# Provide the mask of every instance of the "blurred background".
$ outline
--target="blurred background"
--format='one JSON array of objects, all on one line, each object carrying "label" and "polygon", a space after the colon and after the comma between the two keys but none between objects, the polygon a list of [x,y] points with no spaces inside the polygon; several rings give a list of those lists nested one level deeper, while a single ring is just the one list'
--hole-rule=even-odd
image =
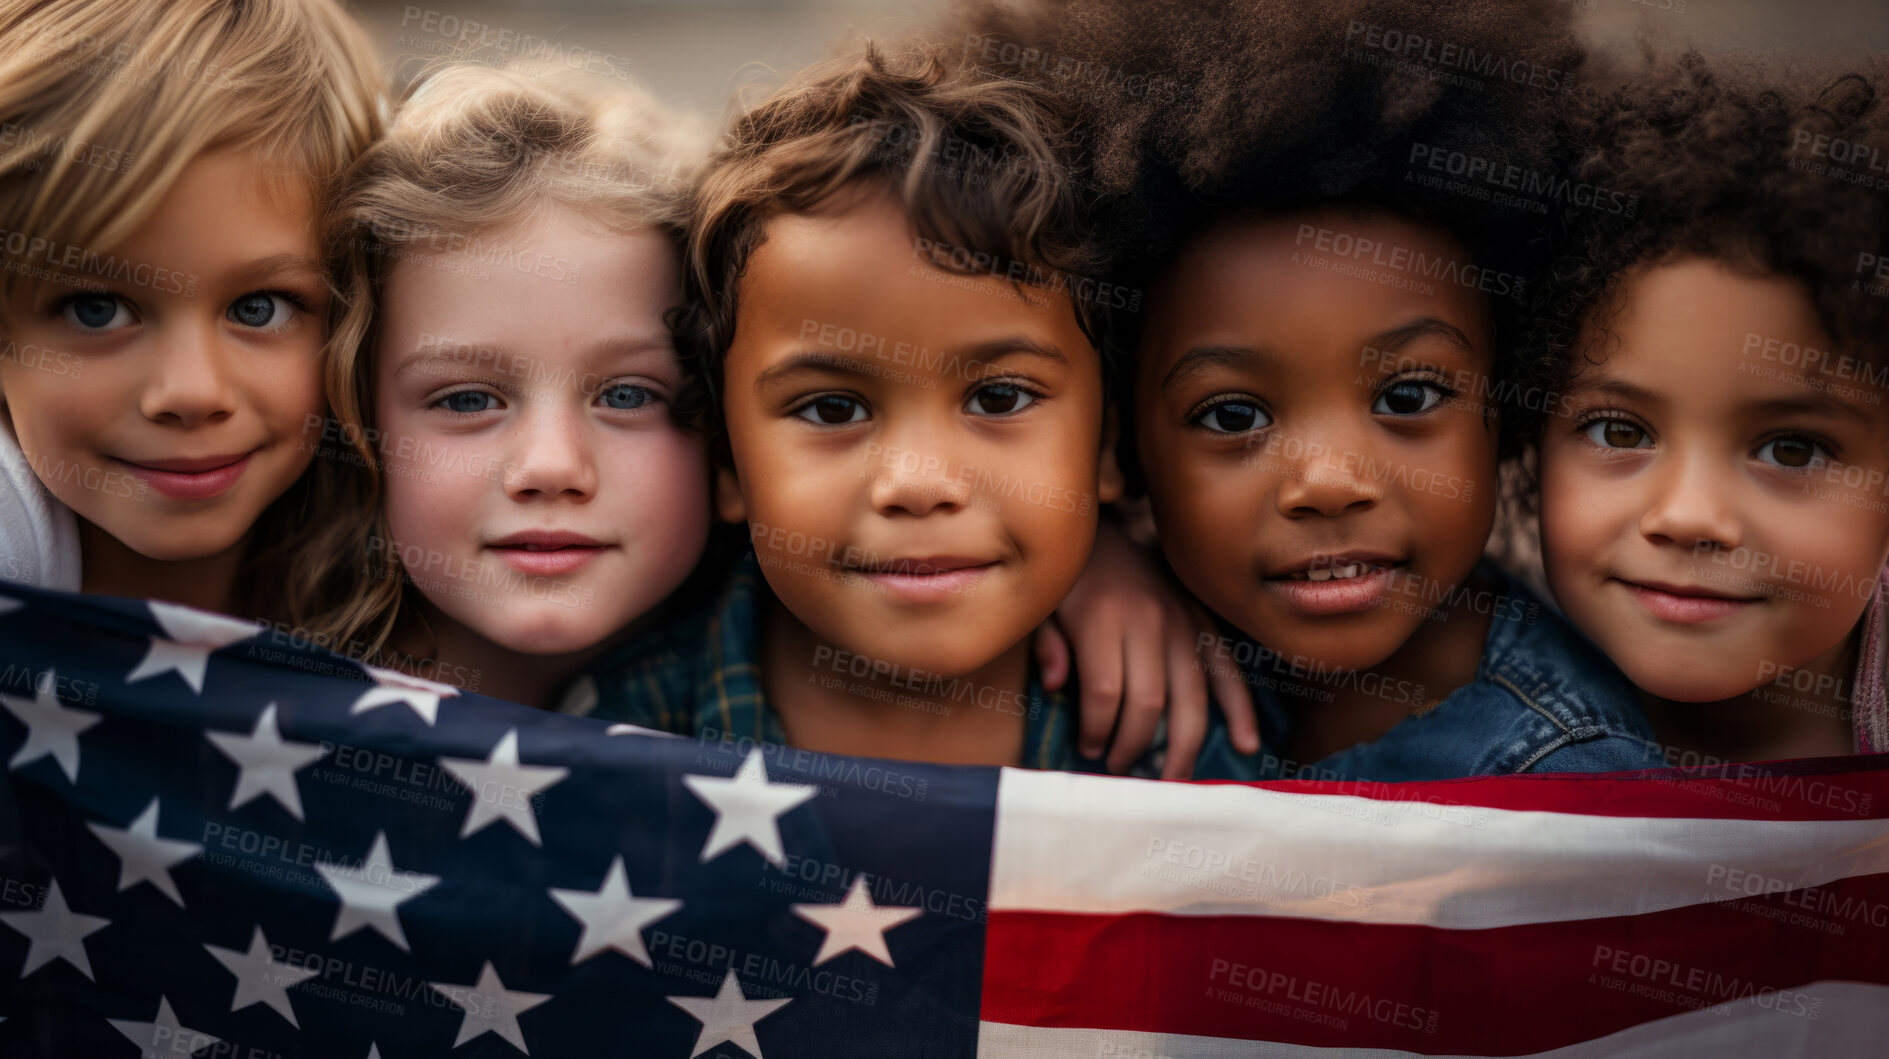
[{"label": "blurred background", "polygon": [[[911,31],[947,6],[947,0],[511,0],[507,2],[440,0],[394,3],[383,0],[347,0],[398,73],[409,74],[428,58],[453,53],[493,63],[534,54],[581,55],[589,70],[612,78],[625,71],[668,103],[716,122],[733,92],[741,84],[769,81],[824,55],[855,31],[881,37]],[[1649,33],[1715,48],[1828,51],[1889,51],[1889,0],[1567,0],[1596,43],[1631,45],[1637,33]],[[1153,9],[1161,0],[1135,0]]]}]

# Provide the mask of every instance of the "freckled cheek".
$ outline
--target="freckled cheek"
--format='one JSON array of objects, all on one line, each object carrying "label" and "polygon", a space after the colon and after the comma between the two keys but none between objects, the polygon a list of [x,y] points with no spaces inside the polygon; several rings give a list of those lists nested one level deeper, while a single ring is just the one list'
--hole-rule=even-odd
[{"label": "freckled cheek", "polygon": [[430,484],[418,478],[390,480],[386,500],[389,534],[404,549],[415,548],[452,554],[462,554],[474,548],[480,528],[479,508],[464,488],[451,480],[466,476],[452,474]]},{"label": "freckled cheek", "polygon": [[273,425],[287,424],[289,429],[299,431],[306,416],[325,414],[327,407],[323,383],[319,344],[307,348],[280,351],[280,358],[272,362],[263,358],[255,358],[256,369],[243,379],[243,385],[257,406]]},{"label": "freckled cheek", "polygon": [[462,547],[478,537],[485,504],[504,489],[500,478],[506,466],[499,454],[478,445],[415,440],[407,455],[401,456],[400,438],[412,436],[397,416],[383,428],[381,455],[384,465],[384,501],[393,538],[403,544],[434,548]]},{"label": "freckled cheek", "polygon": [[612,448],[609,459],[598,468],[610,518],[633,545],[654,560],[693,564],[706,540],[711,519],[706,451],[701,441],[678,431],[665,431],[646,437],[626,438]]}]

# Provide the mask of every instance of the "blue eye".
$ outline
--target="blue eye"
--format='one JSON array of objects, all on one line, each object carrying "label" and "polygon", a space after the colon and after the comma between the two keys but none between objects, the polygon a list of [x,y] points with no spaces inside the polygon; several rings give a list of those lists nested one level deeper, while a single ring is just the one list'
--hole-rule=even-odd
[{"label": "blue eye", "polygon": [[1800,436],[1787,436],[1771,440],[1758,449],[1756,455],[1760,461],[1788,471],[1816,471],[1825,466],[1831,458],[1824,446],[1809,438]]},{"label": "blue eye", "polygon": [[1387,386],[1378,396],[1371,410],[1375,414],[1406,416],[1421,414],[1436,406],[1445,396],[1444,389],[1435,383],[1412,380],[1402,380]]},{"label": "blue eye", "polygon": [[967,401],[966,409],[975,413],[993,417],[1013,414],[1029,406],[1039,399],[1037,395],[1014,384],[1006,383],[992,383],[978,388]]},{"label": "blue eye", "polygon": [[794,414],[800,418],[823,425],[837,425],[852,422],[863,421],[866,417],[863,403],[853,398],[841,395],[821,395],[797,409]]},{"label": "blue eye", "polygon": [[1591,442],[1603,448],[1630,449],[1651,447],[1652,442],[1649,434],[1645,429],[1627,420],[1609,418],[1594,420],[1583,427],[1582,432]]},{"label": "blue eye", "polygon": [[612,409],[631,410],[642,407],[652,399],[652,394],[646,387],[628,383],[617,383],[606,388],[599,394],[599,400]]},{"label": "blue eye", "polygon": [[87,293],[76,295],[66,300],[62,307],[62,314],[67,321],[82,330],[101,331],[126,326],[133,322],[129,309],[123,301],[115,295]]},{"label": "blue eye", "polygon": [[294,307],[284,295],[265,292],[251,292],[238,298],[229,305],[225,315],[232,321],[249,328],[274,330],[286,326],[291,317]]},{"label": "blue eye", "polygon": [[484,391],[466,390],[447,394],[437,400],[434,404],[456,414],[473,414],[497,408],[497,396]]},{"label": "blue eye", "polygon": [[1271,417],[1254,402],[1240,399],[1231,399],[1212,405],[1195,417],[1194,422],[1211,432],[1227,434],[1242,433],[1272,425]]}]

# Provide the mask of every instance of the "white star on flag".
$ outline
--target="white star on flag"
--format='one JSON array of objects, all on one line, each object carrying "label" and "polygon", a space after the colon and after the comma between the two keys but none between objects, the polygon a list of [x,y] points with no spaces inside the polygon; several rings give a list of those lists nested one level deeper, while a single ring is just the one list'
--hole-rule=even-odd
[{"label": "white star on flag", "polygon": [[526,1054],[530,1055],[516,1017],[549,999],[550,995],[507,990],[490,961],[483,965],[477,984],[471,986],[443,983],[428,983],[436,990],[445,995],[465,1011],[454,1048],[486,1032],[495,1033]]},{"label": "white star on flag", "polygon": [[23,606],[19,601],[7,596],[0,595],[0,615],[4,615]]},{"label": "white star on flag", "polygon": [[364,926],[372,927],[403,951],[411,952],[397,915],[398,905],[421,895],[439,882],[441,877],[396,869],[392,864],[385,832],[381,830],[376,836],[362,865],[357,867],[319,862],[313,865],[340,900],[340,909],[329,941],[334,941]]},{"label": "white star on flag", "polygon": [[164,838],[158,835],[159,799],[154,798],[126,829],[112,828],[96,822],[88,822],[87,826],[122,862],[117,890],[121,892],[142,881],[147,881],[181,908],[184,902],[169,872],[170,868],[201,853],[202,845],[185,841]]},{"label": "white star on flag", "polygon": [[303,820],[304,816],[294,773],[321,758],[325,751],[316,744],[283,741],[276,720],[277,705],[271,702],[262,711],[251,736],[222,732],[206,732],[206,738],[240,768],[228,808],[233,810],[264,793],[276,799],[296,820]]},{"label": "white star on flag", "polygon": [[236,987],[230,1010],[234,1012],[257,1002],[264,1003],[278,1012],[293,1026],[299,1028],[286,991],[296,985],[319,974],[318,970],[275,961],[259,924],[254,930],[250,947],[246,953],[205,944],[204,949],[236,977]]},{"label": "white star on flag", "polygon": [[350,715],[361,713],[380,706],[396,703],[404,703],[429,726],[435,724],[441,698],[460,695],[459,689],[451,685],[414,677],[395,670],[371,666],[362,666],[374,682],[350,707]]},{"label": "white star on flag", "polygon": [[735,972],[731,966],[715,998],[670,995],[667,999],[702,1023],[691,1059],[724,1042],[736,1045],[757,1059],[765,1059],[754,1033],[754,1025],[788,1003],[791,998],[752,1000],[746,998]]},{"label": "white star on flag", "polygon": [[19,977],[23,979],[41,966],[57,959],[65,959],[88,978],[95,981],[83,942],[84,938],[110,924],[108,919],[71,912],[55,878],[49,882],[46,897],[40,911],[0,913],[0,922],[29,938],[29,947]]},{"label": "white star on flag", "polygon": [[814,785],[775,783],[768,779],[761,749],[753,749],[732,778],[690,774],[682,777],[682,783],[716,813],[716,819],[699,858],[703,863],[745,841],[778,867],[785,867],[785,857],[777,818],[811,798],[819,791]]},{"label": "white star on flag", "polygon": [[635,898],[630,891],[621,855],[614,858],[598,891],[550,889],[550,896],[583,925],[583,932],[570,963],[574,965],[607,948],[613,948],[648,968],[653,966],[642,938],[642,929],[682,907],[682,901],[673,899]]},{"label": "white star on flag", "polygon": [[608,726],[605,732],[606,736],[629,735],[650,736],[664,738],[682,738],[674,733],[661,731],[625,723],[616,723]]},{"label": "white star on flag", "polygon": [[55,672],[50,669],[39,679],[34,700],[0,694],[0,704],[29,728],[25,742],[9,761],[9,769],[16,769],[42,756],[51,755],[72,784],[76,784],[80,763],[78,736],[101,720],[101,714],[61,706],[56,690]]},{"label": "white star on flag", "polygon": [[218,1042],[222,1039],[200,1031],[181,1026],[170,1006],[166,997],[161,994],[157,1015],[154,1022],[112,1019],[106,1020],[116,1029],[140,1048],[140,1056],[158,1056],[166,1054],[189,1055]]},{"label": "white star on flag", "polygon": [[856,875],[843,902],[839,904],[795,904],[790,907],[798,915],[823,928],[827,933],[813,964],[817,966],[852,949],[857,949],[890,967],[895,966],[884,939],[884,932],[924,913],[922,907],[876,906],[870,896],[867,876],[862,873]]},{"label": "white star on flag", "polygon": [[148,601],[147,605],[156,621],[165,631],[165,637],[149,637],[151,645],[144,657],[125,679],[127,684],[150,678],[174,670],[196,693],[201,694],[209,656],[213,652],[255,635],[263,629],[259,624],[174,604]]},{"label": "white star on flag", "polygon": [[534,845],[542,846],[531,801],[532,797],[567,777],[570,769],[562,767],[521,765],[518,756],[518,736],[515,727],[502,737],[489,757],[483,761],[468,759],[440,758],[439,763],[472,792],[473,800],[459,837],[465,838],[501,818]]}]

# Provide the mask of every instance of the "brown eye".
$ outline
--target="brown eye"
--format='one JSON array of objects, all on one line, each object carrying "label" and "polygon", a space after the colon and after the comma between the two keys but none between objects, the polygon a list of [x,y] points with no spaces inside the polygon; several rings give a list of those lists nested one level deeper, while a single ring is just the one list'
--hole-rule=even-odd
[{"label": "brown eye", "polygon": [[1406,380],[1393,383],[1380,394],[1372,410],[1377,413],[1404,416],[1420,414],[1435,406],[1443,397],[1440,387],[1430,383]]},{"label": "brown eye", "polygon": [[1821,446],[1808,438],[1796,437],[1783,437],[1766,443],[1758,452],[1760,460],[1788,469],[1803,469],[1818,466],[1822,459]]},{"label": "brown eye", "polygon": [[1775,443],[1773,451],[1777,461],[1782,465],[1792,467],[1802,467],[1808,465],[1814,454],[1814,448],[1798,439],[1783,439]]},{"label": "brown eye", "polygon": [[864,408],[860,402],[852,398],[840,395],[824,395],[802,406],[793,414],[797,417],[825,425],[837,425],[864,419]]},{"label": "brown eye", "polygon": [[1643,447],[1649,439],[1644,429],[1626,420],[1609,419],[1592,422],[1585,431],[1590,440],[1601,446],[1610,448],[1629,449]]},{"label": "brown eye", "polygon": [[1228,400],[1213,405],[1195,418],[1193,422],[1212,433],[1223,434],[1243,433],[1272,424],[1270,417],[1253,402],[1239,400]]},{"label": "brown eye", "polygon": [[1017,386],[999,383],[980,387],[971,397],[969,403],[971,410],[984,415],[999,416],[1013,413],[1033,403],[1034,396]]}]

